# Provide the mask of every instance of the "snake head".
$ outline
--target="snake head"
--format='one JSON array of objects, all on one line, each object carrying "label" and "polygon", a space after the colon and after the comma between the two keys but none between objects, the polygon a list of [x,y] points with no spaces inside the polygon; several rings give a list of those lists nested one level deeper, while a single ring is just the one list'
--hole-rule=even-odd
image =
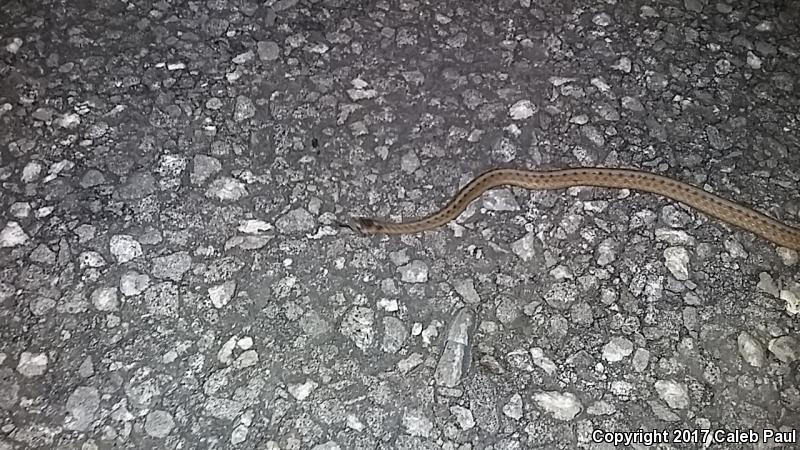
[{"label": "snake head", "polygon": [[352,217],[345,223],[340,223],[340,226],[350,228],[355,232],[361,234],[373,234],[382,230],[384,227],[372,219],[363,217]]},{"label": "snake head", "polygon": [[346,228],[350,229],[355,232],[361,234],[366,234],[365,227],[368,225],[364,223],[369,219],[356,217],[352,217],[345,221],[336,221],[336,224],[341,228]]}]

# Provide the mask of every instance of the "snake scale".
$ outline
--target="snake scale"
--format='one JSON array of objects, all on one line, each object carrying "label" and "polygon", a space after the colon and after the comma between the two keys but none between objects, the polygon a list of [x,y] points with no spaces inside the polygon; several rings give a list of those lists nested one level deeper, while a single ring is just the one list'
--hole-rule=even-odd
[{"label": "snake scale", "polygon": [[353,217],[345,225],[362,234],[387,234],[392,235],[417,233],[439,227],[457,218],[471,202],[490,189],[501,186],[515,186],[528,189],[550,190],[581,186],[627,189],[657,194],[682,203],[729,224],[751,232],[780,246],[800,251],[800,229],[787,225],[744,205],[728,200],[689,184],[667,177],[640,170],[590,167],[546,171],[538,171],[502,168],[490,170],[476,177],[466,185],[441,209],[421,219],[400,223],[396,223],[365,217]]}]

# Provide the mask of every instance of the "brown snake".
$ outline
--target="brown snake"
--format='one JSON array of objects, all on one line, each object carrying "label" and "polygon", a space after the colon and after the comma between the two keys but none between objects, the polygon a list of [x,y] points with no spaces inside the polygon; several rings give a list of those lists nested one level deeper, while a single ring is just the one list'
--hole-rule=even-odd
[{"label": "brown snake", "polygon": [[458,192],[442,209],[422,219],[401,223],[393,223],[365,217],[354,217],[345,225],[357,232],[365,234],[411,234],[437,228],[457,218],[471,202],[488,190],[503,185],[515,186],[530,189],[559,189],[580,186],[627,189],[654,193],[688,205],[708,215],[751,232],[786,248],[800,250],[800,229],[782,223],[750,208],[725,199],[694,186],[663,176],[638,170],[587,167],[548,171],[535,171],[512,169],[492,169],[475,178]]}]

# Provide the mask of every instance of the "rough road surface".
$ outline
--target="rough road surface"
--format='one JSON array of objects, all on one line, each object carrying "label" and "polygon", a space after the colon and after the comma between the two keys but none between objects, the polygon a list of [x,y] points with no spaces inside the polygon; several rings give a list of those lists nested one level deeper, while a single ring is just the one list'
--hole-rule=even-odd
[{"label": "rough road surface", "polygon": [[800,421],[800,267],[797,254],[658,196],[593,188],[541,192],[502,188],[486,193],[450,226],[410,237],[363,237],[336,225],[351,214],[404,220],[432,212],[470,178],[491,167],[556,168],[591,165],[639,168],[677,178],[758,208],[797,227],[800,222],[800,6],[796,1],[671,0],[653,1],[348,1],[340,0],[76,1],[2,0],[0,12],[0,449],[495,449],[643,448],[652,441],[671,448],[767,448],[784,439],[795,449]]}]

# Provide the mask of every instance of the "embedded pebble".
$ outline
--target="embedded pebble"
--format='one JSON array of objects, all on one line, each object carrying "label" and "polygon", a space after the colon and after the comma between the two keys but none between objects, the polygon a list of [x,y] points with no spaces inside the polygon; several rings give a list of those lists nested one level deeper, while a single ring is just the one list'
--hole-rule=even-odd
[{"label": "embedded pebble", "polygon": [[572,282],[561,282],[552,284],[550,287],[544,294],[544,299],[551,307],[564,310],[577,300],[578,294],[576,287]]},{"label": "embedded pebble", "polygon": [[340,327],[340,332],[346,337],[352,340],[357,347],[361,349],[365,349],[370,347],[374,341],[375,333],[374,325],[375,321],[375,314],[372,309],[364,307],[352,307],[345,315]]},{"label": "embedded pebble", "polygon": [[775,27],[774,26],[773,22],[772,22],[768,20],[765,20],[761,22],[755,27],[757,31],[764,32],[768,32],[773,31]]},{"label": "embedded pebble", "polygon": [[305,333],[311,336],[316,336],[314,337],[322,336],[330,332],[331,326],[328,321],[323,318],[317,311],[309,310],[300,318],[300,326]]},{"label": "embedded pebble", "polygon": [[76,113],[65,113],[57,118],[55,122],[59,127],[67,129],[73,129],[80,125],[81,121],[80,115]]},{"label": "embedded pebble", "polygon": [[39,179],[41,175],[43,167],[40,163],[35,161],[27,162],[22,171],[21,180],[24,183],[31,183]]},{"label": "embedded pebble", "polygon": [[663,253],[665,260],[665,265],[670,272],[677,280],[684,281],[689,280],[689,261],[690,259],[688,251],[682,247],[670,247],[665,249]]},{"label": "embedded pebble", "polygon": [[91,356],[87,356],[80,365],[78,369],[78,374],[84,378],[88,378],[94,375],[94,369],[93,362]]},{"label": "embedded pebble", "polygon": [[42,375],[46,372],[48,363],[48,358],[46,354],[40,353],[22,352],[20,355],[16,370],[22,375],[29,378]]},{"label": "embedded pebble", "polygon": [[235,64],[244,64],[248,62],[253,60],[255,55],[253,51],[248,50],[248,51],[239,54],[235,56],[231,61]]},{"label": "embedded pebble", "polygon": [[746,59],[748,66],[752,69],[757,70],[761,69],[763,64],[761,59],[751,51],[748,51],[747,54]]},{"label": "embedded pebble", "polygon": [[222,345],[217,353],[217,359],[224,364],[229,364],[233,362],[233,352],[236,346],[237,338],[236,336],[232,336],[224,343]]},{"label": "embedded pebble", "polygon": [[683,384],[670,380],[658,380],[655,384],[655,388],[660,398],[669,405],[670,408],[677,409],[686,409],[689,405],[689,395],[687,387]]},{"label": "embedded pebble", "polygon": [[617,396],[621,398],[626,399],[630,398],[631,394],[636,390],[635,386],[630,382],[618,380],[611,383],[610,392]]},{"label": "embedded pebble", "polygon": [[572,123],[580,125],[584,125],[588,123],[590,119],[588,115],[584,114],[579,114],[570,118],[570,123]]},{"label": "embedded pebble", "polygon": [[68,414],[65,420],[65,427],[70,430],[80,431],[84,431],[88,430],[100,405],[100,395],[97,389],[93,387],[81,386],[74,390],[67,400],[66,407]]},{"label": "embedded pebble", "polygon": [[236,288],[236,281],[230,280],[222,284],[210,287],[208,289],[209,296],[214,307],[219,309],[227,305],[234,295]]},{"label": "embedded pebble", "polygon": [[127,271],[120,278],[119,288],[121,293],[126,296],[133,296],[138,295],[145,291],[149,287],[150,281],[150,277],[146,274],[140,274],[134,271]]},{"label": "embedded pebble", "polygon": [[632,69],[632,63],[630,59],[626,57],[622,57],[611,67],[615,69],[621,71],[625,73],[630,73]]},{"label": "embedded pebble", "polygon": [[[333,441],[328,441],[326,442],[321,444],[315,445],[315,446],[310,449],[312,450],[341,450],[341,448],[338,444]],[[278,450],[276,446],[274,449],[273,448],[269,448],[269,450]]]},{"label": "embedded pebble", "polygon": [[9,213],[14,217],[18,219],[24,219],[30,217],[32,209],[30,203],[26,202],[16,202],[11,205],[9,209]]},{"label": "embedded pebble", "polygon": [[49,265],[55,264],[56,254],[50,248],[43,244],[41,244],[29,255],[29,259],[34,262]]},{"label": "embedded pebble", "polygon": [[301,384],[290,384],[287,389],[292,396],[299,401],[304,401],[316,390],[319,385],[318,383],[310,379]]},{"label": "embedded pebble", "polygon": [[564,421],[568,421],[573,419],[582,411],[583,407],[577,396],[568,392],[563,393],[555,391],[539,392],[533,395],[533,399],[539,407],[552,414],[554,418]]},{"label": "embedded pebble", "polygon": [[654,415],[659,419],[666,422],[677,422],[681,420],[680,416],[669,409],[670,408],[661,401],[653,400],[649,400],[647,403],[650,407]]},{"label": "embedded pebble", "polygon": [[557,370],[556,364],[549,358],[545,354],[543,349],[539,347],[534,347],[529,351],[533,364],[541,369],[549,375],[555,374]]},{"label": "embedded pebble", "polygon": [[29,308],[32,313],[37,316],[42,316],[46,314],[53,309],[56,305],[56,301],[51,298],[42,296],[36,298],[32,300]]},{"label": "embedded pebble", "polygon": [[418,367],[423,363],[423,359],[421,354],[417,353],[413,353],[408,357],[399,361],[397,365],[398,370],[403,374],[406,374],[417,367]]},{"label": "embedded pebble", "polygon": [[503,406],[502,410],[504,415],[515,420],[518,420],[522,418],[524,413],[523,406],[523,402],[522,398],[520,394],[513,394],[507,403]]},{"label": "embedded pebble", "polygon": [[247,219],[241,222],[237,230],[243,233],[254,234],[258,234],[267,231],[272,230],[272,225],[262,220]]},{"label": "embedded pebble", "polygon": [[181,280],[183,276],[190,268],[193,260],[187,251],[181,251],[165,256],[153,258],[151,272],[156,278],[172,280],[177,282]]},{"label": "embedded pebble", "polygon": [[633,343],[628,339],[621,337],[613,337],[603,348],[603,358],[610,362],[616,362],[620,361],[633,353]]},{"label": "embedded pebble", "polygon": [[640,348],[635,351],[632,361],[634,370],[638,372],[642,372],[646,369],[649,362],[650,356],[650,352],[645,349]]},{"label": "embedded pebble", "polygon": [[521,100],[512,105],[509,111],[509,116],[514,120],[522,120],[527,119],[531,117],[536,113],[536,109],[533,105],[530,100]]},{"label": "embedded pebble", "polygon": [[384,333],[383,342],[381,348],[384,352],[391,353],[396,353],[401,350],[408,336],[408,331],[403,321],[395,317],[386,317],[383,319]]},{"label": "embedded pebble", "polygon": [[240,349],[246,350],[251,349],[254,343],[252,338],[250,337],[244,337],[240,339],[239,339],[236,344]]},{"label": "embedded pebble", "polygon": [[786,309],[787,313],[794,316],[795,315],[800,314],[800,285],[796,285],[794,289],[785,289],[780,291],[779,298],[786,302]]},{"label": "embedded pebble", "polygon": [[[3,366],[0,370],[0,410],[10,411],[14,408],[19,400],[20,385],[16,380],[12,369]],[[0,358],[0,364],[2,364],[2,358]]]},{"label": "embedded pebble", "polygon": [[77,227],[74,231],[78,237],[80,243],[85,243],[91,240],[95,237],[96,233],[96,228],[93,226],[88,224],[84,224]]},{"label": "embedded pebble", "polygon": [[505,188],[500,188],[498,189],[493,189],[482,196],[482,204],[487,210],[496,211],[516,211],[520,209],[519,205],[516,200],[516,199],[510,190]]},{"label": "embedded pebble", "polygon": [[754,367],[763,367],[766,363],[766,354],[763,345],[753,336],[746,332],[742,332],[738,335],[737,344],[739,353],[748,364]]},{"label": "embedded pebble", "polygon": [[240,444],[246,440],[249,430],[247,426],[241,424],[232,429],[230,440],[231,444],[236,445]]},{"label": "embedded pebble", "polygon": [[193,160],[193,169],[190,175],[190,180],[193,185],[202,185],[210,178],[217,173],[222,170],[222,165],[218,159],[210,156],[200,154],[195,156]]},{"label": "embedded pebble", "polygon": [[605,138],[602,132],[595,127],[591,125],[586,125],[581,127],[581,131],[584,137],[585,137],[593,144],[597,147],[601,147],[605,146]]},{"label": "embedded pebble", "polygon": [[109,246],[111,253],[119,264],[123,264],[143,255],[141,244],[129,235],[115,235],[111,237]]},{"label": "embedded pebble", "polygon": [[760,290],[767,293],[773,297],[778,298],[780,294],[780,290],[777,284],[769,273],[765,272],[759,272],[759,281],[756,286]]},{"label": "embedded pebble", "polygon": [[541,249],[541,243],[534,233],[527,233],[526,235],[511,244],[511,248],[512,252],[525,262],[529,261],[537,256],[537,255]]},{"label": "embedded pebble", "polygon": [[782,336],[774,339],[769,342],[769,351],[774,354],[777,359],[784,363],[791,363],[799,359],[800,359],[800,342],[792,336]]},{"label": "embedded pebble", "polygon": [[433,422],[421,411],[417,409],[408,409],[402,417],[402,423],[406,431],[410,435],[425,438],[430,437],[432,431],[434,427]]},{"label": "embedded pebble", "polygon": [[434,377],[435,383],[439,386],[451,388],[455,387],[462,381],[462,377],[468,372],[471,364],[471,356],[469,349],[472,341],[471,336],[475,326],[475,315],[469,308],[462,308],[455,315],[450,325],[443,349],[436,366]]},{"label": "embedded pebble", "polygon": [[250,349],[243,352],[237,357],[232,366],[237,369],[241,369],[253,366],[257,364],[259,360],[258,353],[254,350]]},{"label": "embedded pebble", "polygon": [[293,234],[313,231],[317,226],[316,221],[309,211],[304,208],[297,208],[288,212],[276,220],[275,226],[278,231],[284,234]]},{"label": "embedded pebble", "polygon": [[134,200],[144,198],[152,194],[156,191],[156,181],[152,174],[144,172],[136,172],[127,177],[127,179],[124,184],[117,189],[118,196],[123,200]]},{"label": "embedded pebble", "polygon": [[248,194],[245,185],[239,181],[229,177],[220,177],[212,182],[206,192],[206,197],[216,199],[222,201],[235,201],[240,199]]},{"label": "embedded pebble", "polygon": [[170,434],[175,425],[173,417],[169,412],[161,410],[155,410],[148,413],[145,419],[144,429],[148,436],[156,438],[164,438]]},{"label": "embedded pebble", "polygon": [[85,172],[84,176],[80,179],[80,186],[84,188],[89,188],[104,184],[106,181],[105,177],[102,172],[95,169],[90,169]]},{"label": "embedded pebble", "polygon": [[92,303],[98,311],[117,311],[119,304],[117,293],[117,289],[113,287],[101,287],[94,290],[91,295],[91,301]]},{"label": "embedded pebble", "polygon": [[277,43],[270,41],[259,41],[257,44],[257,53],[260,60],[265,61],[274,61],[279,58],[279,53],[280,49]]},{"label": "embedded pebble", "polygon": [[427,264],[423,261],[419,260],[414,260],[409,263],[398,267],[397,270],[400,273],[401,281],[408,283],[423,283],[427,282],[429,269]]},{"label": "embedded pebble", "polygon": [[704,6],[701,0],[684,0],[684,5],[687,10],[697,13],[700,13],[703,9]]},{"label": "embedded pebble", "polygon": [[456,292],[463,298],[466,303],[473,304],[479,303],[481,300],[479,295],[474,286],[474,281],[471,279],[464,279],[456,281],[452,284]]},{"label": "embedded pebble", "polygon": [[[217,97],[211,97],[206,101],[205,105],[207,109],[214,111],[221,109],[224,105],[221,99]],[[203,155],[199,155],[197,156],[201,156]]]},{"label": "embedded pebble", "polygon": [[450,411],[453,415],[460,428],[463,430],[468,430],[473,428],[476,423],[472,413],[469,409],[456,405],[450,407]]},{"label": "embedded pebble", "polygon": [[144,302],[149,313],[161,317],[176,317],[180,306],[178,289],[177,285],[172,282],[168,281],[149,286],[144,293]]},{"label": "embedded pebble", "polygon": [[233,118],[234,121],[239,122],[249,119],[255,116],[255,106],[250,98],[245,96],[240,95],[236,97]]},{"label": "embedded pebble", "polygon": [[206,400],[203,408],[208,415],[221,420],[232,421],[239,415],[244,405],[240,401],[230,400],[225,398],[211,397]]},{"label": "embedded pebble", "polygon": [[596,259],[599,266],[605,266],[612,263],[616,260],[616,250],[618,245],[616,241],[610,238],[607,238],[600,243],[597,248],[595,254]]},{"label": "embedded pebble", "polygon": [[600,400],[586,408],[587,413],[593,415],[612,415],[617,411],[614,405],[602,400]]},{"label": "embedded pebble", "polygon": [[108,124],[104,122],[99,122],[91,125],[88,129],[85,135],[92,139],[97,139],[103,137],[107,132],[109,128]]},{"label": "embedded pebble", "polygon": [[347,94],[352,101],[358,101],[368,99],[372,99],[378,96],[377,90],[373,89],[367,89],[368,83],[358,77],[350,82],[355,87],[347,90]]},{"label": "embedded pebble", "polygon": [[[11,298],[15,295],[16,290],[13,285],[2,281],[0,281],[0,304]],[[2,356],[0,356],[0,359],[2,359]]]},{"label": "embedded pebble", "polygon": [[710,125],[706,127],[706,136],[709,143],[712,147],[718,150],[726,150],[730,149],[733,145],[733,141],[729,138],[721,133],[717,127]]},{"label": "embedded pebble", "polygon": [[419,158],[412,150],[403,155],[401,159],[401,170],[407,173],[412,173],[418,169],[421,164]]},{"label": "embedded pebble", "polygon": [[0,233],[0,248],[16,247],[26,243],[28,241],[29,237],[24,231],[17,221],[9,221]]},{"label": "embedded pebble", "polygon": [[607,13],[603,12],[598,14],[593,17],[592,22],[597,25],[602,27],[606,27],[610,25],[612,23],[612,19],[611,18]]},{"label": "embedded pebble", "polygon": [[5,46],[5,50],[10,53],[15,54],[17,53],[22,46],[24,42],[21,38],[17,37],[15,37],[10,40],[10,42]]},{"label": "embedded pebble", "polygon": [[624,96],[621,100],[621,104],[623,108],[631,111],[638,112],[644,112],[644,107],[639,100],[633,97],[628,96]]}]

